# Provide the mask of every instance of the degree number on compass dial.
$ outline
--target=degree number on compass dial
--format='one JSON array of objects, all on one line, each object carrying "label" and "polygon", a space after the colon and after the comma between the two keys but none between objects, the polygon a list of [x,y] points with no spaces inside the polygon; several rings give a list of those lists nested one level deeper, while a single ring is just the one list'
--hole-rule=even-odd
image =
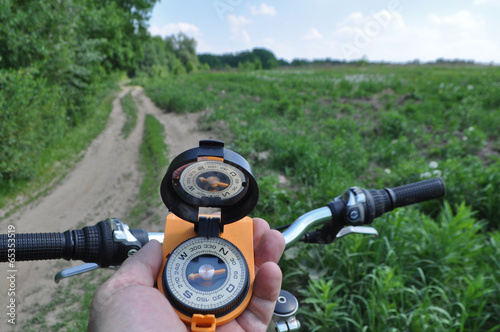
[{"label": "degree number on compass dial", "polygon": [[238,248],[230,242],[221,238],[214,238],[196,237],[183,242],[170,254],[163,273],[163,284],[167,297],[177,310],[191,317],[194,313],[205,314],[213,314],[217,317],[227,314],[240,304],[249,289],[249,270],[244,256]]},{"label": "degree number on compass dial", "polygon": [[221,161],[215,161],[201,161],[192,163],[184,167],[173,179],[174,187],[178,193],[185,201],[203,206],[210,206],[214,207],[221,206],[225,206],[236,203],[245,194],[248,183],[246,176],[237,168]]}]

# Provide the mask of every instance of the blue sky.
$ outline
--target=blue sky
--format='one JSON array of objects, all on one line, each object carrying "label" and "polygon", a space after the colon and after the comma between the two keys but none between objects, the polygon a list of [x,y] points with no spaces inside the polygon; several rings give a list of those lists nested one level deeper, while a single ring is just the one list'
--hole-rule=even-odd
[{"label": "blue sky", "polygon": [[372,61],[406,62],[418,59],[424,62],[439,58],[456,59],[468,59],[486,63],[500,63],[500,0],[415,1],[403,0],[361,0],[348,2],[331,0],[278,0],[274,1],[216,0],[163,0],[154,7],[150,23],[151,34],[165,37],[182,31],[197,40],[197,52],[218,54],[250,50],[255,47],[263,47],[269,49],[279,58],[290,60],[297,58],[315,59],[329,57],[335,59],[355,60],[365,57]]}]

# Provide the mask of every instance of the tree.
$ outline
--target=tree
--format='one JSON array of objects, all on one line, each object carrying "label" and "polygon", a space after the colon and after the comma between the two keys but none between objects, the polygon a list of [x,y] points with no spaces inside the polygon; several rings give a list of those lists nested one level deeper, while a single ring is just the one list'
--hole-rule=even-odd
[{"label": "tree", "polygon": [[201,54],[197,57],[199,58],[199,62],[203,64],[207,64],[210,68],[215,69],[223,69],[224,67],[220,56],[215,55],[211,54]]},{"label": "tree", "polygon": [[196,70],[199,64],[198,57],[196,53],[196,40],[189,37],[182,32],[177,35],[173,35],[165,38],[165,42],[167,51],[172,52],[181,62],[188,72]]},{"label": "tree", "polygon": [[275,68],[280,64],[272,52],[262,48],[256,48],[251,51],[245,51],[234,54],[230,53],[220,55],[204,54],[199,55],[199,61],[203,64],[207,64],[212,68],[222,69],[227,67],[234,68],[239,68],[243,70],[256,69],[256,70],[265,69],[271,69]]},{"label": "tree", "polygon": [[268,50],[261,48],[257,48],[253,49],[252,53],[258,60],[259,58],[262,65],[262,69],[272,69],[277,67],[278,66],[278,62],[276,58],[273,53]]}]

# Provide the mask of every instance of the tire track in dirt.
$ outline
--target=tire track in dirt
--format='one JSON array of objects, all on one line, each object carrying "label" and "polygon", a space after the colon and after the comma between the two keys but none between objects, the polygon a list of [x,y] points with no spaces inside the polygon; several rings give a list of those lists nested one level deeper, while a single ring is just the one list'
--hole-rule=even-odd
[{"label": "tire track in dirt", "polygon": [[[67,176],[46,195],[21,208],[0,223],[0,233],[6,233],[8,225],[14,225],[17,233],[52,232],[63,232],[67,230],[95,224],[99,221],[109,217],[120,217],[125,216],[130,207],[134,206],[141,179],[141,174],[138,169],[139,149],[142,140],[145,114],[152,114],[165,126],[165,141],[169,150],[169,160],[184,150],[197,146],[199,139],[215,138],[213,133],[199,131],[198,122],[199,114],[194,113],[182,115],[164,112],[156,107],[145,94],[143,88],[126,86],[121,90],[113,102],[113,108],[104,131],[95,139],[85,153],[82,159]],[[38,262],[16,262],[16,326],[19,330],[22,323],[30,319],[34,313],[28,310],[37,304],[44,305],[50,301],[54,293],[63,288],[53,282],[53,277],[58,271],[82,263],[59,260]],[[121,131],[125,118],[120,101],[129,91],[133,96],[138,108],[137,126],[126,140],[122,137]],[[4,309],[8,304],[8,295],[7,264],[1,263],[3,276],[0,280],[0,304]],[[11,327],[7,322],[7,314],[1,313],[0,330]],[[168,211],[162,205],[157,211],[162,215],[166,215]]]}]

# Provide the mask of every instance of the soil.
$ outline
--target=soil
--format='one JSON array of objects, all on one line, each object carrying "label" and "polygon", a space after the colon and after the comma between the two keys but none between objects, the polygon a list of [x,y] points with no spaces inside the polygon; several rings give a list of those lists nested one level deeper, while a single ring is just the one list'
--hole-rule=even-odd
[{"label": "soil", "polygon": [[[141,180],[141,174],[138,169],[139,149],[142,139],[145,114],[152,114],[165,126],[165,143],[167,143],[170,161],[182,151],[197,146],[200,139],[218,139],[213,132],[200,131],[198,121],[200,113],[192,113],[181,115],[166,113],[156,107],[140,87],[127,86],[122,88],[113,102],[113,107],[105,130],[97,137],[86,151],[80,162],[56,185],[44,196],[20,208],[6,219],[0,221],[0,233],[6,233],[9,225],[14,225],[17,233],[60,232],[89,225],[95,225],[98,221],[111,217],[120,217],[126,215],[129,208],[134,205]],[[16,263],[15,284],[16,326],[20,331],[22,323],[33,317],[33,306],[49,303],[53,293],[62,288],[53,281],[54,275],[61,270],[82,263],[61,261],[23,262]],[[125,116],[121,108],[120,99],[130,91],[138,107],[138,119],[136,129],[125,139],[121,134],[121,129],[125,121]],[[4,312],[0,316],[0,330],[8,329],[11,325],[7,323],[6,307],[9,303],[10,298],[7,294],[9,288],[8,265],[1,263],[3,276],[0,280],[0,302]],[[158,212],[165,215],[169,212],[163,205]]]}]

